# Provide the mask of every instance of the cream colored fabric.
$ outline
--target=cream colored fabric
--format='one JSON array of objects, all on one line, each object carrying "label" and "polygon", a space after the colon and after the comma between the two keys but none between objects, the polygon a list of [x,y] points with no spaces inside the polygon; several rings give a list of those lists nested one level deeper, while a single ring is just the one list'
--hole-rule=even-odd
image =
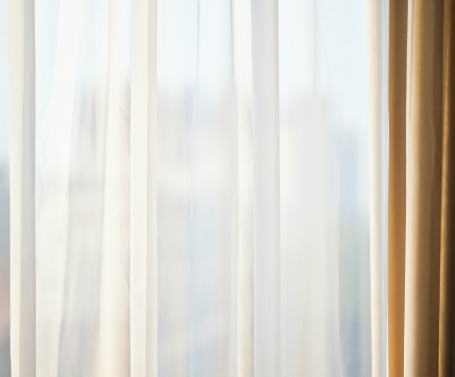
[{"label": "cream colored fabric", "polygon": [[8,3],[8,41],[9,91],[10,153],[11,174],[10,179],[10,212],[11,294],[11,363],[13,376],[34,377],[36,372],[36,279],[35,256],[35,63],[34,4],[33,0],[21,0]]},{"label": "cream colored fabric", "polygon": [[278,34],[278,0],[252,0],[252,7],[252,80],[253,100],[252,109],[254,148],[254,224],[254,365],[255,375],[268,377],[281,375],[281,291],[280,234],[280,148],[279,115]]},{"label": "cream colored fabric", "polygon": [[156,169],[157,97],[157,73],[156,0],[133,0],[131,4],[131,113],[130,144],[130,272],[130,307],[131,375],[146,377],[156,377],[158,373],[157,344],[158,335],[157,266],[157,173]]}]

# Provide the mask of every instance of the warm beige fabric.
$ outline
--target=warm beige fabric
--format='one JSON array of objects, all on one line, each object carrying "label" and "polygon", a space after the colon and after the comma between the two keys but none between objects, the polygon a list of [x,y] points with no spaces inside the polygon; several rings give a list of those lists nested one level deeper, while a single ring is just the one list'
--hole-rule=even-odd
[{"label": "warm beige fabric", "polygon": [[439,377],[455,376],[455,109],[454,105],[455,89],[455,74],[454,70],[455,62],[455,0],[446,0],[444,4],[443,43],[443,97],[442,101],[443,115],[442,187],[441,241],[440,293],[439,332]]},{"label": "warm beige fabric", "polygon": [[390,0],[389,33],[389,176],[388,207],[388,285],[393,288],[388,291],[388,377],[403,376],[403,360],[404,340],[405,254],[406,204],[406,78],[407,14],[408,0]]},{"label": "warm beige fabric", "polygon": [[[389,237],[388,368],[389,376],[454,376],[453,358],[454,326],[454,286],[453,281],[454,259],[454,146],[452,102],[454,84],[453,73],[453,0],[411,0],[407,3],[399,0],[390,2],[390,75],[389,79],[390,143],[389,198]],[[407,22],[407,44],[405,33]]]},{"label": "warm beige fabric", "polygon": [[438,365],[439,269],[440,241],[441,177],[441,121],[442,109],[441,105],[442,91],[442,1],[414,0],[408,14],[410,21],[408,40],[409,58],[408,63],[408,115],[407,130],[406,249],[405,296],[404,371],[405,376],[437,376]]}]

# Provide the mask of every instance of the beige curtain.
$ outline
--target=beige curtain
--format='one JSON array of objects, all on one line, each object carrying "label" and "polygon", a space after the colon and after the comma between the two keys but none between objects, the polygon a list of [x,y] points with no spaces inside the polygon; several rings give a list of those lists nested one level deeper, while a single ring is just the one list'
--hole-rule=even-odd
[{"label": "beige curtain", "polygon": [[388,376],[453,376],[455,372],[454,351],[454,241],[455,186],[453,110],[450,105],[453,100],[454,78],[454,0],[416,0],[404,1],[396,0],[390,2],[389,45],[389,134],[389,186],[388,335]]}]

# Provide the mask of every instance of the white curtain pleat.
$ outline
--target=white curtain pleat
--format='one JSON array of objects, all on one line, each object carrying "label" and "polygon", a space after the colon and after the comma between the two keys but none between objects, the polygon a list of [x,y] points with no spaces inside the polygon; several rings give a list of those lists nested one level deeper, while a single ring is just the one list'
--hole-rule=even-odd
[{"label": "white curtain pleat", "polygon": [[[69,171],[72,129],[72,115],[74,103],[75,71],[77,49],[75,47],[79,37],[76,27],[81,15],[81,3],[77,4],[63,4],[52,14],[54,17],[45,16],[38,6],[35,15],[36,24],[35,37],[37,49],[37,117],[39,126],[36,133],[36,223],[37,233],[36,248],[37,262],[36,266],[37,280],[36,284],[37,306],[37,357],[36,376],[58,376],[58,369],[60,340],[64,294],[65,265],[67,256],[69,209],[68,193],[69,189]],[[52,88],[47,108],[42,105],[40,85],[43,81],[42,67],[51,60],[47,58],[40,66],[41,59],[49,49],[44,50],[40,36],[43,29],[42,25],[50,27],[46,32],[57,36],[55,43],[55,65],[51,76],[55,80],[45,85]],[[52,147],[48,149],[41,147],[45,145]],[[44,139],[46,144],[39,141]]]},{"label": "white curtain pleat", "polygon": [[[330,0],[251,0],[95,0],[36,0],[36,28],[27,29],[29,39],[36,40],[36,124],[36,140],[15,141],[15,132],[24,130],[11,121],[11,166],[33,178],[36,158],[36,183],[27,186],[29,200],[36,198],[36,213],[27,224],[13,223],[28,238],[30,226],[36,226],[36,284],[29,285],[36,296],[36,313],[26,310],[25,317],[36,321],[36,363],[29,372],[40,377],[77,376],[200,377],[221,376],[365,376],[371,374],[372,352],[370,326],[369,218],[366,5],[357,0],[346,5]],[[35,330],[16,318],[12,336],[16,356]],[[374,326],[384,326],[383,307],[377,308],[378,284],[385,277],[384,270],[373,272]],[[11,75],[12,111],[22,106],[23,93],[16,91],[22,77]],[[372,183],[372,219],[383,219],[375,189],[385,182],[380,178]],[[371,143],[372,157],[384,160],[383,134]],[[12,310],[24,310],[16,300],[31,297],[12,290]],[[16,268],[12,268],[12,282],[34,279]],[[30,212],[35,206],[18,196],[12,204]],[[26,151],[28,164],[21,169],[15,151]],[[10,46],[9,60],[30,64]],[[372,222],[372,250],[378,250],[376,221]],[[29,3],[25,14],[16,13],[22,23],[35,12]],[[378,353],[373,330],[373,371]],[[12,174],[11,190],[22,182]],[[19,34],[21,22],[10,26]],[[13,357],[13,369],[23,365]]]},{"label": "white curtain pleat", "polygon": [[[99,342],[105,342],[106,329],[99,326],[102,319],[104,326],[110,326],[106,319],[114,321],[122,317],[121,311],[105,317],[107,306],[125,298],[120,291],[110,304],[105,280],[114,274],[112,266],[103,263],[103,255],[112,252],[112,262],[121,255],[122,244],[116,244],[117,250],[108,246],[108,237],[102,231],[118,225],[115,215],[120,209],[104,206],[112,203],[111,194],[115,188],[105,186],[105,179],[112,180],[112,156],[116,132],[122,133],[122,118],[113,115],[120,106],[116,102],[122,98],[119,74],[123,61],[109,62],[116,52],[109,50],[109,24],[116,11],[109,2],[52,2],[44,4],[38,2],[36,15],[37,73],[37,119],[39,123],[36,140],[37,174],[37,254],[37,359],[36,376],[66,376],[97,375],[103,363]],[[124,43],[113,34],[112,38],[120,45]],[[106,212],[112,217],[105,223]],[[120,166],[118,178],[123,174]]]},{"label": "white curtain pleat", "polygon": [[254,281],[253,230],[253,190],[254,176],[253,143],[252,106],[252,65],[251,42],[251,4],[242,0],[234,0],[232,3],[233,53],[235,113],[236,154],[234,158],[236,171],[234,178],[237,187],[236,220],[236,236],[235,240],[237,247],[237,297],[236,314],[237,334],[236,338],[237,356],[237,377],[250,377],[254,375]]},{"label": "white curtain pleat", "polygon": [[[157,46],[158,98],[157,157],[158,167],[157,172],[158,206],[157,210],[158,228],[158,250],[166,250],[162,253],[158,251],[158,345],[158,375],[163,376],[186,376],[188,369],[188,351],[189,333],[188,329],[189,285],[190,279],[189,274],[188,251],[189,233],[187,222],[189,215],[189,193],[190,181],[188,155],[188,128],[186,124],[186,109],[191,107],[185,96],[188,83],[195,71],[197,30],[196,26],[197,10],[195,2],[173,1],[157,1],[157,27],[158,33]],[[161,87],[169,89],[161,93]],[[161,322],[161,318],[166,318],[166,322]]]},{"label": "white curtain pleat", "polygon": [[389,9],[387,0],[380,1],[370,0],[368,4],[368,32],[369,44],[368,53],[369,75],[369,88],[368,95],[370,142],[370,252],[371,278],[371,318],[372,340],[372,377],[386,376],[387,371],[386,367],[387,359],[387,226],[388,176],[388,19]]},{"label": "white curtain pleat", "polygon": [[10,87],[9,92],[10,153],[10,244],[11,296],[11,356],[12,374],[16,376],[30,377],[35,376],[36,360],[36,302],[35,285],[36,281],[35,256],[35,51],[34,28],[34,0],[21,0],[8,3],[8,58]]},{"label": "white curtain pleat", "polygon": [[156,37],[157,23],[155,0],[132,0],[131,37],[131,191],[130,212],[131,236],[130,251],[131,265],[130,269],[131,319],[131,375],[152,377],[158,375],[157,342],[158,333],[157,282],[157,197],[156,141],[157,127],[156,99],[157,81]]},{"label": "white curtain pleat", "polygon": [[252,104],[254,151],[254,267],[254,376],[281,376],[281,307],[280,240],[280,154],[278,71],[278,0],[252,0],[252,37]]},{"label": "white curtain pleat", "polygon": [[8,23],[7,0],[0,0],[0,376],[5,376],[9,377],[11,373],[10,348],[10,248],[10,194],[9,143],[9,122],[8,118],[9,98],[8,92],[9,90],[7,40],[7,27]]},{"label": "white curtain pleat", "polygon": [[108,13],[109,19],[109,50],[105,142],[104,192],[102,241],[100,282],[99,346],[96,375],[117,377],[129,375],[130,371],[130,264],[129,209],[130,203],[129,187],[130,171],[129,94],[129,76],[124,74],[129,65],[129,55],[124,53],[129,47],[129,33],[125,33],[130,27],[129,7],[116,0],[110,0]]}]

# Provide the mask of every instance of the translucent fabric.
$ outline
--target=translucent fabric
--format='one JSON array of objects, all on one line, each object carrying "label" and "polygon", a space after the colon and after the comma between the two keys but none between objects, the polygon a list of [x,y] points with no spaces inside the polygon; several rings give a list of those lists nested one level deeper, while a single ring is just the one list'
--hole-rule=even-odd
[{"label": "translucent fabric", "polygon": [[282,376],[366,376],[372,373],[371,356],[369,238],[370,199],[369,194],[368,70],[367,61],[367,10],[365,2],[309,1],[280,0],[280,123],[281,155],[281,228],[282,293]]},{"label": "translucent fabric", "polygon": [[9,193],[9,169],[8,114],[8,80],[7,27],[7,0],[0,0],[0,377],[9,377],[11,374],[10,351],[10,251],[10,239],[9,235],[10,229],[9,216],[10,218],[9,203],[10,198]]},{"label": "translucent fabric", "polygon": [[388,130],[389,122],[388,99],[389,35],[389,4],[387,0],[380,1],[370,0],[368,6],[368,90],[370,153],[370,245],[371,287],[371,324],[372,344],[372,373],[373,377],[385,376],[387,363],[387,278],[388,254],[388,191],[389,137]]},{"label": "translucent fabric", "polygon": [[[24,327],[36,341],[23,348],[26,332],[21,333],[12,352],[13,376],[63,377],[100,376],[220,377],[365,376],[372,375],[370,272],[370,147],[368,117],[367,7],[364,1],[308,0],[34,0],[34,28],[35,54],[36,114],[30,122],[10,122],[11,129],[26,130],[36,121],[34,163],[25,172],[36,178],[28,197],[37,213],[29,216],[34,227],[36,252],[30,247],[27,252],[36,258],[25,267],[36,270],[36,278],[24,274],[25,253],[12,270],[24,290],[29,286],[36,299],[13,290],[26,302],[36,302],[36,315],[18,304],[12,305],[13,320],[20,328],[23,317],[34,326]],[[21,15],[20,6],[30,10],[33,0],[10,0],[9,21]],[[9,45],[9,58],[27,66],[32,64]],[[20,85],[20,69],[10,67],[10,86]],[[11,158],[11,170],[27,169],[23,159]],[[11,24],[10,40],[24,36],[21,29]],[[27,148],[20,139],[11,139],[16,151]],[[9,109],[18,110],[17,100]],[[381,330],[386,318],[379,317]],[[37,355],[33,362],[26,352]]]}]

